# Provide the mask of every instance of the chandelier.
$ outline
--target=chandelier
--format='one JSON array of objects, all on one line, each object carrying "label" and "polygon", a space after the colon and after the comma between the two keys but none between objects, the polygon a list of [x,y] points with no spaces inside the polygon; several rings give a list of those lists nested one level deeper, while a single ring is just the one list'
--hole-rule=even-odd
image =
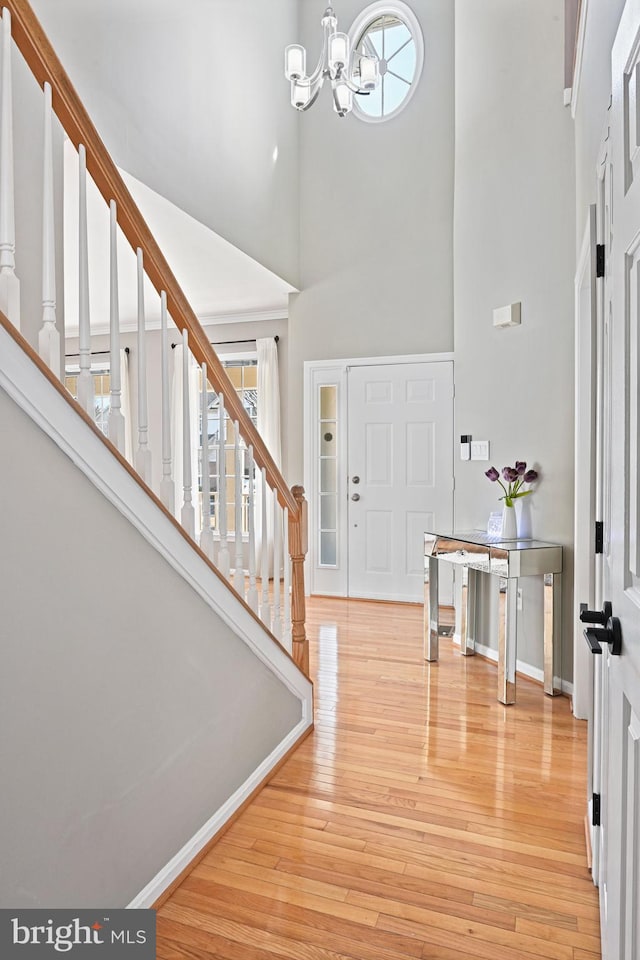
[{"label": "chandelier", "polygon": [[317,66],[311,75],[306,75],[306,50],[302,45],[292,44],[285,48],[285,75],[291,84],[291,104],[299,111],[307,110],[314,104],[326,78],[331,82],[334,109],[340,117],[346,116],[352,109],[354,95],[367,95],[377,88],[380,74],[378,58],[356,54],[350,43],[348,35],[337,31],[337,21],[332,6],[327,6],[321,22],[324,36],[322,50]]}]

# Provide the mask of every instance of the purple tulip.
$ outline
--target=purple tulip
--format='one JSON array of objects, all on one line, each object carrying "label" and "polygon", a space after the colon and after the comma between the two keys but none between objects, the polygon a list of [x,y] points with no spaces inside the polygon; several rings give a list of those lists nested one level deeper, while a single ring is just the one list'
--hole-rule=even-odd
[{"label": "purple tulip", "polygon": [[515,468],[511,467],[504,467],[502,473],[503,478],[509,483],[515,482],[518,478],[518,474]]},{"label": "purple tulip", "polygon": [[499,472],[493,465],[490,469],[485,472],[485,475],[493,482],[499,480]]},{"label": "purple tulip", "polygon": [[531,469],[524,474],[524,482],[531,483],[538,479],[538,474],[536,470]]},{"label": "purple tulip", "polygon": [[516,461],[515,465],[515,469],[518,475],[521,476],[525,473],[526,469],[526,462],[520,461]]}]

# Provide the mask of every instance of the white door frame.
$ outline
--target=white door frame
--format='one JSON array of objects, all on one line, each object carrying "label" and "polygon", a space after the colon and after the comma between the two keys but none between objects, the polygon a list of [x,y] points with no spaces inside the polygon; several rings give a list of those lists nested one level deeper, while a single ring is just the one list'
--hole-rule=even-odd
[{"label": "white door frame", "polygon": [[[315,561],[317,550],[316,520],[317,488],[317,477],[314,455],[317,416],[314,386],[331,382],[339,385],[337,420],[346,428],[347,414],[346,380],[348,367],[423,363],[452,362],[455,382],[455,365],[453,352],[372,357],[345,358],[304,361],[304,484],[309,507],[309,538],[305,575],[306,594],[329,593],[336,596],[348,596],[348,569],[346,561],[346,547],[348,534],[346,505],[338,497],[338,540],[342,547],[343,553],[339,559],[339,574],[334,577],[339,584],[339,588],[330,591],[320,584]],[[338,431],[338,462],[346,471],[347,448],[346,429]]]},{"label": "white door frame", "polygon": [[[575,498],[574,521],[574,604],[586,602],[590,609],[595,609],[595,564],[594,543],[596,495],[595,483],[596,463],[595,427],[596,423],[596,365],[597,323],[596,254],[596,208],[593,204],[589,209],[575,279]],[[593,659],[583,638],[583,626],[575,613],[574,621],[573,662],[573,711],[576,718],[587,719],[591,716],[593,693]]]}]

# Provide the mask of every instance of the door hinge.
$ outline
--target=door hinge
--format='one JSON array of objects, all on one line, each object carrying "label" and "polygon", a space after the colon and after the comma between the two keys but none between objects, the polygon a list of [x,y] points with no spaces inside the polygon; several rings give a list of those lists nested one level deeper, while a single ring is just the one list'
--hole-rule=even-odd
[{"label": "door hinge", "polygon": [[601,826],[601,798],[599,794],[594,793],[592,799],[592,826]]},{"label": "door hinge", "polygon": [[605,275],[605,244],[596,244],[596,278],[603,278]]},{"label": "door hinge", "polygon": [[595,521],[595,554],[603,554],[604,550],[604,526],[603,521]]}]

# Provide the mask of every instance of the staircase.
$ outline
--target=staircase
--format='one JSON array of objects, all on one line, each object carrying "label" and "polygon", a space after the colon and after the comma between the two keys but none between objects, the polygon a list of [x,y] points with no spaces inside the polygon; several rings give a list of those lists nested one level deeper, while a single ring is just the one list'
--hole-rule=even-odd
[{"label": "staircase", "polygon": [[[1,907],[151,906],[207,848],[312,727],[312,688],[308,678],[303,572],[307,538],[304,490],[289,488],[253,423],[26,0],[7,0],[2,14],[2,85],[0,91],[0,416],[8,455],[2,488],[2,642],[7,666],[0,681],[0,759],[8,787],[3,819],[11,827],[2,843]],[[20,280],[16,274],[14,164],[12,113],[12,61],[21,55],[43,92],[42,324],[36,346],[21,334]],[[79,364],[77,402],[63,385],[55,287],[54,116],[79,153]],[[89,310],[86,196],[92,180],[109,210],[111,408],[107,438],[95,424]],[[135,255],[138,281],[137,383],[138,435],[133,464],[126,458],[119,372],[118,239],[124,237]],[[202,523],[196,531],[189,421],[194,414],[188,385],[195,364],[201,377],[204,420],[212,392],[219,412],[217,494],[213,527],[208,470],[203,470]],[[169,361],[171,339],[182,344],[184,450],[171,448]],[[162,360],[158,371],[146,364],[148,280],[156,291],[162,329]],[[162,383],[162,436],[149,437],[146,383],[154,377]],[[151,456],[162,456],[162,480],[157,490],[151,489]],[[248,477],[247,538],[242,538],[242,477]],[[173,461],[182,458],[183,488],[175,490]],[[208,430],[203,430],[203,455],[208,460]],[[226,475],[228,462],[235,464],[232,480]],[[227,497],[235,502],[231,525]]]}]

